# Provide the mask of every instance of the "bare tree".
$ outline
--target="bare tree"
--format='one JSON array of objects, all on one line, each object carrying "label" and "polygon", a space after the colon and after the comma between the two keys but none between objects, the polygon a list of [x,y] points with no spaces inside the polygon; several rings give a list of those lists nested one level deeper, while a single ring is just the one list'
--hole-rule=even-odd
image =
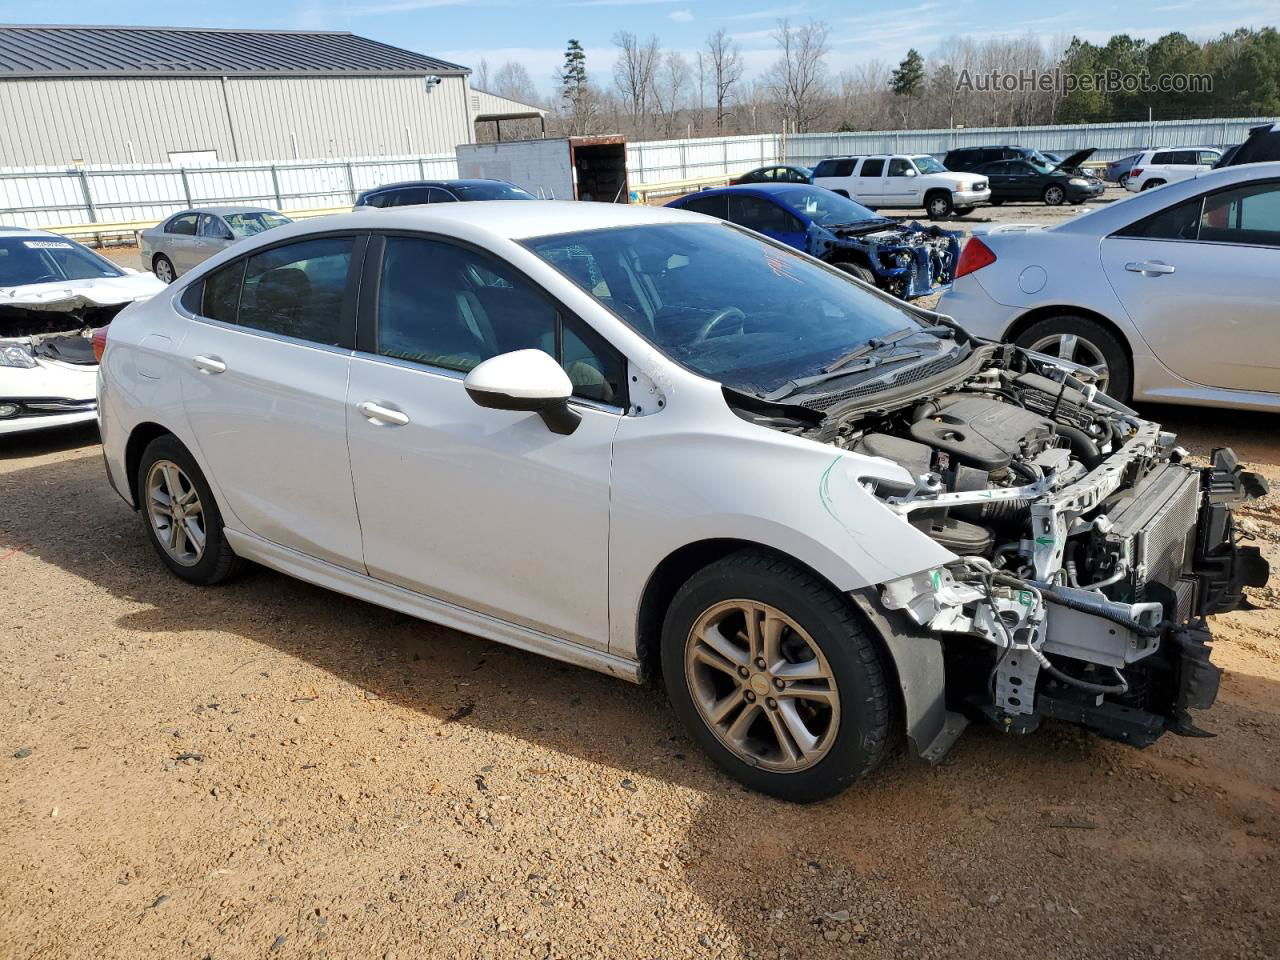
[{"label": "bare tree", "polygon": [[636,36],[626,31],[620,31],[612,38],[618,49],[618,56],[614,66],[615,83],[621,96],[629,110],[634,133],[643,134],[646,124],[646,110],[648,98],[653,86],[654,77],[660,59],[658,38],[652,35],[643,45]]},{"label": "bare tree", "polygon": [[685,108],[687,100],[687,91],[691,78],[691,69],[685,57],[679,51],[668,51],[662,58],[654,78],[653,93],[661,120],[663,137],[670,138],[677,136],[680,125],[680,112]]},{"label": "bare tree", "polygon": [[512,61],[506,61],[494,72],[491,93],[527,104],[538,104],[540,98],[528,72],[522,64]]},{"label": "bare tree", "polygon": [[476,89],[489,90],[489,72],[487,60],[482,58],[473,73],[471,82],[471,86]]},{"label": "bare tree", "polygon": [[824,22],[812,21],[793,28],[788,19],[780,19],[772,35],[781,55],[765,76],[780,107],[784,121],[788,121],[795,132],[808,132],[821,115],[828,92],[828,84],[825,60],[829,28]]},{"label": "bare tree", "polygon": [[727,113],[726,108],[731,88],[740,80],[743,70],[743,64],[738,45],[730,38],[726,29],[722,27],[707,38],[706,45],[709,58],[712,83],[715,96],[715,128],[722,132]]}]

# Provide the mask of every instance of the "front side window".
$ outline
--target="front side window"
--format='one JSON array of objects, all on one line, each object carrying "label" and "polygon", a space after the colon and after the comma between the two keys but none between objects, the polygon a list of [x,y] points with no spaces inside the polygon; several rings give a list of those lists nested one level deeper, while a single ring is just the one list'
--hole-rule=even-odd
[{"label": "front side window", "polygon": [[195,235],[197,227],[198,215],[193,213],[175,217],[166,224],[165,233],[183,235]]},{"label": "front side window", "polygon": [[350,237],[324,237],[291,243],[255,254],[247,259],[235,322],[245,327],[331,346],[341,346],[345,340],[344,305],[354,240]]},{"label": "front side window", "polygon": [[683,209],[722,219],[727,219],[727,199],[725,194],[715,194],[706,196],[696,196],[686,201],[683,205]]},{"label": "front side window", "polygon": [[763,198],[745,195],[729,194],[728,220],[750,229],[763,232],[803,232],[803,227],[794,216]]},{"label": "front side window", "polygon": [[796,214],[825,226],[839,225],[883,219],[868,208],[823,187],[788,191],[777,199]]},{"label": "front side window", "polygon": [[429,192],[427,187],[412,187],[389,192],[384,203],[384,207],[395,207],[427,204],[429,200]]},{"label": "front side window", "polygon": [[1273,246],[1280,246],[1280,183],[1270,182],[1239,187],[1205,197],[1200,222],[1199,240],[1210,242]]},{"label": "front side window", "polygon": [[428,201],[432,204],[457,202],[457,198],[446,190],[436,187],[428,188]]},{"label": "front side window", "polygon": [[229,234],[226,225],[217,217],[210,215],[201,215],[197,234],[202,237],[218,239],[229,239]]},{"label": "front side window", "polygon": [[893,158],[889,160],[888,173],[888,177],[906,177],[914,174],[914,170],[911,163],[904,158]]},{"label": "front side window", "polygon": [[523,244],[556,268],[677,363],[734,388],[763,396],[797,379],[821,373],[827,365],[871,340],[896,331],[921,329],[910,312],[829,267],[728,224],[657,224],[590,231],[528,239]]},{"label": "front side window", "polygon": [[377,311],[377,348],[380,355],[463,372],[496,355],[522,349],[540,349],[557,358],[574,384],[574,395],[607,403],[623,396],[624,372],[621,357],[572,317],[564,317],[554,302],[519,273],[485,254],[425,237],[386,237],[379,287]]}]

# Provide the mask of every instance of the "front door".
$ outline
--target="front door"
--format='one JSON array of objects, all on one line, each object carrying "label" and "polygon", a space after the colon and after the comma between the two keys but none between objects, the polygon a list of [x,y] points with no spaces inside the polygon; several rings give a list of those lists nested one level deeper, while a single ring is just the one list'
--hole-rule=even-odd
[{"label": "front door", "polygon": [[[607,649],[609,496],[612,441],[624,410],[625,374],[621,357],[518,272],[484,253],[423,236],[389,235],[366,276],[378,276],[376,300],[361,315],[361,347],[352,362],[347,414],[351,466],[363,535],[365,564],[372,576],[425,595],[599,649]],[[569,436],[552,433],[538,415],[477,407],[464,390],[464,374],[489,356],[525,348],[541,348],[560,359],[575,386],[575,407],[583,419]]]},{"label": "front door", "polygon": [[354,253],[364,240],[347,235],[302,240],[270,248],[222,267],[204,279],[200,303],[189,305],[198,313],[181,345],[183,399],[196,442],[231,512],[250,533],[317,558],[364,572],[347,448],[345,402],[354,330]]},{"label": "front door", "polygon": [[882,192],[885,206],[900,207],[919,206],[923,204],[923,197],[919,188],[920,177],[915,167],[907,158],[901,157],[889,158]]},{"label": "front door", "polygon": [[1223,388],[1280,393],[1280,202],[1280,180],[1225,189],[1183,202],[1103,240],[1101,255],[1106,275],[1126,311],[1160,361],[1188,381]]}]

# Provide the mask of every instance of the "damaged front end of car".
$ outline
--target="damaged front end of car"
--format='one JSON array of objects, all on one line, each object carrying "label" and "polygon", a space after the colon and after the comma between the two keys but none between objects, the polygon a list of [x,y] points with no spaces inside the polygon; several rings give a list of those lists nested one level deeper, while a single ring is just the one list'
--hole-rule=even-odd
[{"label": "damaged front end of car", "polygon": [[904,468],[896,480],[883,469],[862,468],[850,477],[904,524],[949,550],[953,558],[853,595],[885,640],[901,681],[909,737],[920,755],[937,761],[969,721],[983,721],[1007,733],[1030,733],[1046,718],[1066,720],[1137,747],[1147,746],[1165,732],[1203,736],[1188,711],[1213,705],[1221,671],[1211,663],[1207,616],[1241,606],[1244,587],[1265,585],[1269,566],[1232,518],[1234,506],[1267,493],[1264,479],[1243,469],[1230,449],[1215,450],[1208,466],[1193,465],[1169,433],[1098,391],[1085,369],[1008,345],[977,342],[955,328],[949,334],[973,347],[965,360],[940,371],[901,369],[879,381],[806,403],[823,409],[822,423],[799,431],[821,442]]},{"label": "damaged front end of car", "polygon": [[809,244],[811,254],[831,263],[852,262],[868,268],[874,276],[877,287],[903,300],[910,300],[930,294],[938,287],[952,282],[960,250],[959,233],[916,222],[902,225],[886,221],[867,224],[821,226],[814,224]]}]

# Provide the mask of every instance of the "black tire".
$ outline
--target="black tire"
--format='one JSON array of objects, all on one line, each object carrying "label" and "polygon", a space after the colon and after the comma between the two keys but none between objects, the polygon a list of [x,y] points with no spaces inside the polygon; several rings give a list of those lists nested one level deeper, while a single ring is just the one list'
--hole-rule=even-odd
[{"label": "black tire", "polygon": [[847,190],[841,189],[834,189],[832,192],[847,199],[851,198]]},{"label": "black tire", "polygon": [[863,265],[851,262],[841,262],[833,265],[840,270],[848,274],[873,286],[878,286],[874,274],[870,269]]},{"label": "black tire", "polygon": [[1145,182],[1142,186],[1140,192],[1160,186],[1164,185],[1165,181],[1158,179],[1153,179]]},{"label": "black tire", "polygon": [[1047,337],[1053,336],[1072,335],[1083,338],[1095,346],[1102,355],[1108,367],[1109,382],[1105,391],[1115,399],[1127,403],[1131,397],[1133,382],[1132,365],[1124,345],[1108,327],[1091,318],[1070,314],[1063,314],[1042,319],[1034,323],[1020,334],[1015,341],[1017,345],[1028,348]]},{"label": "black tire", "polygon": [[945,219],[951,215],[954,208],[951,194],[947,191],[934,191],[927,194],[925,198],[925,208],[928,218],[932,220]]},{"label": "black tire", "polygon": [[165,283],[172,283],[177,275],[172,263],[164,254],[158,254],[153,257],[152,266],[153,273]]},{"label": "black tire", "polygon": [[1123,189],[1127,189],[1127,185],[1129,181],[1129,174],[1124,174],[1119,177],[1118,182],[1118,186]]},{"label": "black tire", "polygon": [[1065,191],[1061,186],[1054,184],[1047,185],[1042,193],[1042,199],[1045,204],[1051,206],[1059,206],[1065,201]]},{"label": "black tire", "polygon": [[[136,478],[141,518],[148,538],[156,552],[173,573],[193,584],[211,586],[233,578],[243,567],[244,561],[235,554],[225,537],[220,511],[210,488],[194,458],[176,437],[166,434],[151,441],[142,453]],[[184,565],[173,558],[160,540],[148,508],[148,478],[153,464],[166,459],[180,468],[198,494],[203,510],[205,540],[203,553],[194,565]]]},{"label": "black tire", "polygon": [[990,205],[995,206],[1001,206],[1004,202],[1004,198],[996,197],[992,196],[989,201]]},{"label": "black tire", "polygon": [[958,217],[965,217],[972,213],[975,208],[971,206],[966,207],[958,207],[954,208],[954,215]]},{"label": "black tire", "polygon": [[[665,683],[673,708],[689,733],[726,773],[754,790],[794,802],[814,802],[841,793],[880,762],[891,746],[896,702],[889,688],[889,672],[864,620],[849,599],[814,574],[782,558],[757,550],[744,550],[728,556],[696,573],[675,595],[663,625],[662,660]],[[724,745],[703,719],[685,674],[685,649],[692,629],[704,612],[728,600],[745,600],[771,605],[796,622],[812,638],[830,668],[841,706],[833,740],[815,764],[792,772],[778,772],[744,760]]]}]

